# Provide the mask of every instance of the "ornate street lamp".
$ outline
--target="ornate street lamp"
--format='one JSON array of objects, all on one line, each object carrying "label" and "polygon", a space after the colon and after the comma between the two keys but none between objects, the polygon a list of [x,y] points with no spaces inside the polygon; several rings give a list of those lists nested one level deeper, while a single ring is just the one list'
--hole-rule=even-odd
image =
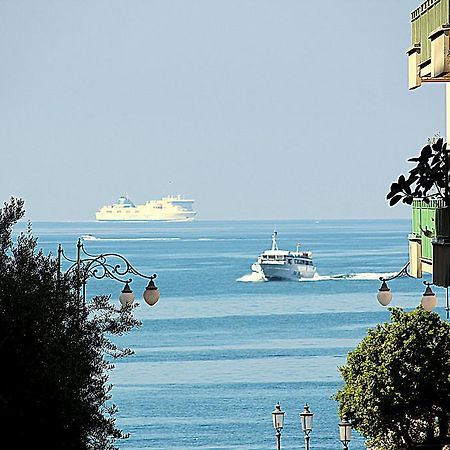
[{"label": "ornate street lamp", "polygon": [[147,304],[151,306],[155,305],[158,300],[159,300],[160,296],[160,294],[153,280],[156,278],[156,274],[152,275],[154,276],[149,277],[149,282],[143,294],[143,297]]},{"label": "ornate street lamp", "polygon": [[387,306],[391,302],[392,298],[392,293],[390,289],[387,284],[387,282],[401,277],[407,277],[414,278],[408,273],[409,261],[398,273],[390,277],[380,277],[379,279],[382,283],[377,295],[377,299],[379,303],[383,306]]},{"label": "ornate street lamp", "polygon": [[346,415],[344,415],[338,425],[339,426],[339,430],[340,440],[342,442],[344,450],[348,450],[348,445],[351,439],[351,432],[352,426],[350,422],[348,420]]},{"label": "ornate street lamp", "polygon": [[437,303],[437,299],[436,295],[432,290],[430,286],[432,284],[425,281],[424,280],[424,284],[427,286],[425,291],[422,297],[421,302],[422,307],[427,311],[431,311],[436,307]]},{"label": "ornate street lamp", "polygon": [[281,410],[281,407],[279,403],[277,403],[273,412],[272,413],[273,426],[276,431],[277,450],[281,450],[281,430],[283,429],[284,421],[284,416],[285,412]]},{"label": "ornate street lamp", "polygon": [[[407,276],[405,277],[415,278],[408,273],[409,261],[402,269],[399,273],[387,278],[381,277],[379,278],[382,283],[377,295],[377,299],[379,303],[383,306],[388,306],[392,299],[392,292],[386,282],[402,277]],[[433,284],[425,281],[423,283],[427,286],[421,300],[421,304],[424,309],[431,312],[435,308],[437,304],[437,299],[436,295],[432,290],[430,286]],[[447,319],[448,317],[448,307],[447,310]]]},{"label": "ornate street lamp", "polygon": [[300,413],[300,420],[303,432],[304,432],[305,436],[305,450],[309,450],[309,444],[310,436],[309,436],[312,430],[313,422],[313,415],[314,415],[310,410],[308,404],[305,404],[304,409],[302,413]]},{"label": "ornate street lamp", "polygon": [[129,285],[128,281],[127,281],[119,297],[119,301],[120,301],[123,307],[129,306],[133,303],[135,298],[134,294]]},{"label": "ornate street lamp", "polygon": [[133,278],[123,278],[128,274],[132,274],[141,278],[149,280],[148,284],[143,294],[143,298],[148,305],[153,306],[159,300],[160,294],[153,280],[158,276],[155,274],[148,276],[143,274],[136,270],[126,258],[119,254],[113,253],[108,253],[97,255],[93,255],[86,252],[80,238],[78,239],[77,248],[77,256],[76,260],[69,259],[65,254],[61,244],[59,244],[58,251],[58,276],[61,276],[61,264],[63,259],[73,264],[66,270],[66,274],[74,273],[76,276],[78,293],[80,300],[86,301],[86,285],[89,278],[101,279],[106,278],[112,279],[124,284],[119,299],[123,307],[131,305],[134,301],[134,294],[130,287]]},{"label": "ornate street lamp", "polygon": [[382,284],[377,295],[377,299],[379,303],[383,306],[388,306],[392,299],[392,293],[386,282],[386,280],[380,278],[380,281],[382,281]]}]

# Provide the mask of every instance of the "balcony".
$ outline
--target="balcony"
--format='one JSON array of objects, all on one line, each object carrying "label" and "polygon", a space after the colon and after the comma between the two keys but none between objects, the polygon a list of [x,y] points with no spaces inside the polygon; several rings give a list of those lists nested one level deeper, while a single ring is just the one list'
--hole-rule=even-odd
[{"label": "balcony", "polygon": [[407,51],[409,63],[409,83],[409,89],[414,89],[420,86],[423,82],[448,81],[450,70],[450,58],[448,53],[450,46],[450,0],[428,0],[423,3],[411,13],[411,46]]},{"label": "balcony", "polygon": [[433,283],[437,285],[446,287],[450,286],[450,208],[445,207],[445,202],[439,198],[426,203],[422,200],[414,200],[412,207],[412,231],[409,238],[410,274],[416,277],[421,277],[423,272],[429,273],[433,275]]}]

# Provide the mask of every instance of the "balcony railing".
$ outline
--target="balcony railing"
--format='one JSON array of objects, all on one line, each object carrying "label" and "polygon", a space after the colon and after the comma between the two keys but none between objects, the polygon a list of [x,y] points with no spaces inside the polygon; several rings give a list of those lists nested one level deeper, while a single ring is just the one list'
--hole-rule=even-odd
[{"label": "balcony railing", "polygon": [[427,0],[424,2],[417,8],[411,13],[411,21],[417,20],[419,17],[425,13],[434,6],[442,0]]}]

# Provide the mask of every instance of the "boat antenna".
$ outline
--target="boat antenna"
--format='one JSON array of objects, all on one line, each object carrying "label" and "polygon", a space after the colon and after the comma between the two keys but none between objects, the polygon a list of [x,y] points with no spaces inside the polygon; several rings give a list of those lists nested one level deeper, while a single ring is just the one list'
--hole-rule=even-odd
[{"label": "boat antenna", "polygon": [[274,230],[272,236],[272,250],[278,250],[278,247],[276,239],[277,235],[277,232],[278,231]]}]

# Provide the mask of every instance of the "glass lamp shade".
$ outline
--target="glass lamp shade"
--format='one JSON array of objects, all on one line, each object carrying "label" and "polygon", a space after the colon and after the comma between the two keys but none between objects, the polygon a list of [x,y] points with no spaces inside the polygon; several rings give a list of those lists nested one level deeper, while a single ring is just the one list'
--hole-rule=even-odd
[{"label": "glass lamp shade", "polygon": [[381,286],[378,292],[377,297],[378,302],[383,306],[388,306],[392,299],[392,293],[390,289],[385,281],[383,281]]},{"label": "glass lamp shade", "polygon": [[308,404],[305,404],[304,409],[302,413],[300,413],[300,418],[302,429],[305,433],[308,433],[312,431],[313,423],[313,415],[314,415],[310,410]]},{"label": "glass lamp shade", "polygon": [[274,428],[278,430],[282,429],[284,424],[284,414],[285,414],[281,409],[281,407],[279,403],[275,406],[275,410],[272,412],[273,426]]},{"label": "glass lamp shade", "polygon": [[121,292],[121,296],[120,294],[119,299],[123,307],[131,305],[134,301],[135,297],[133,292],[130,287],[128,282],[127,281],[124,288]]},{"label": "glass lamp shade", "polygon": [[340,441],[345,444],[349,443],[351,439],[351,432],[352,426],[345,415],[342,418],[341,422],[339,424],[339,429]]},{"label": "glass lamp shade", "polygon": [[160,293],[159,293],[158,289],[154,283],[153,279],[150,279],[150,280],[143,294],[143,297],[145,301],[148,305],[153,306],[156,304],[160,297]]},{"label": "glass lamp shade", "polygon": [[436,306],[437,304],[437,298],[433,291],[432,290],[429,284],[428,284],[426,289],[422,297],[421,302],[422,307],[427,311],[431,312]]}]

